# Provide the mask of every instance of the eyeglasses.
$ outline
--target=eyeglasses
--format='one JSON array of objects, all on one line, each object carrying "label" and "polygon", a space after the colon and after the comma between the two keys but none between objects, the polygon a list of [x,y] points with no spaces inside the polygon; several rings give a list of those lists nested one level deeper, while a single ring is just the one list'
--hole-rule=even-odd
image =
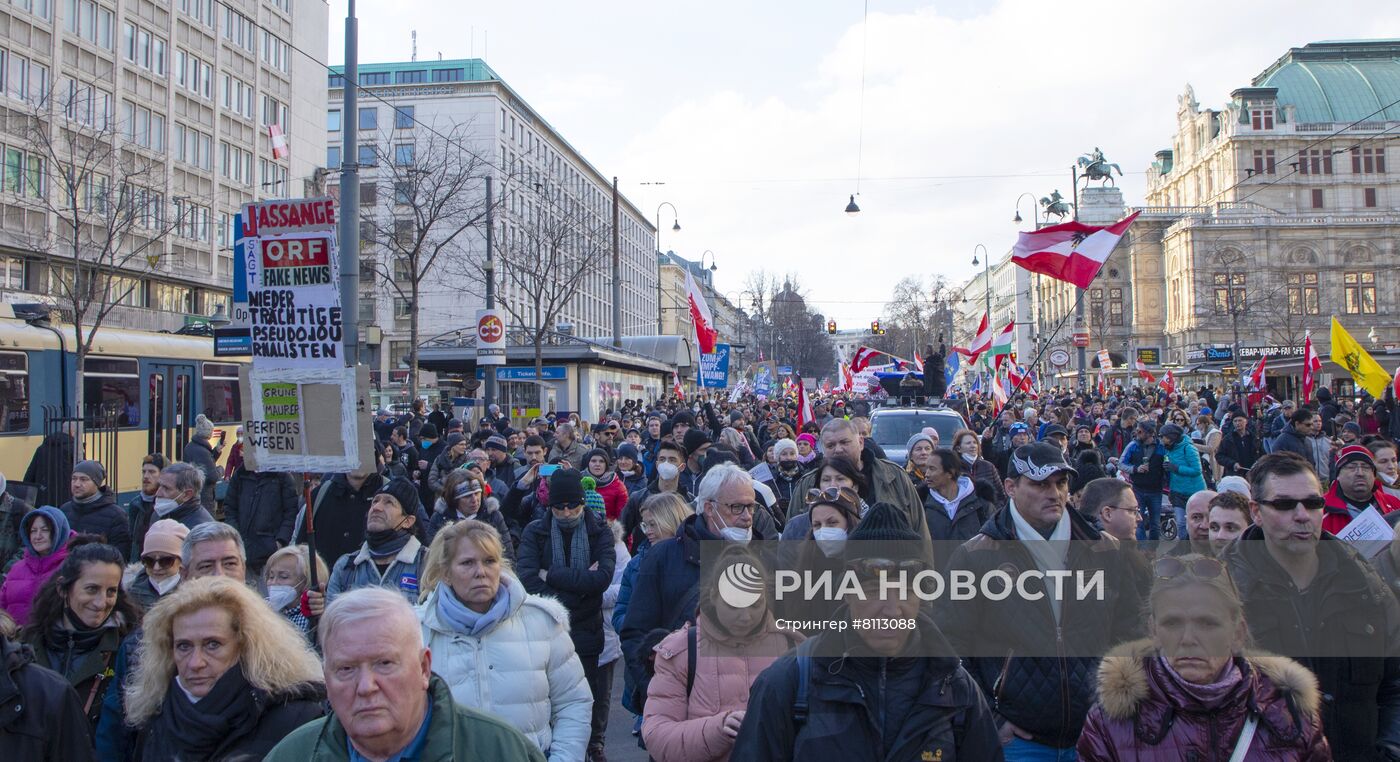
[{"label": "eyeglasses", "polygon": [[167,555],[146,555],[141,558],[142,564],[148,569],[153,569],[157,568],[164,569],[172,566],[179,561],[179,557]]},{"label": "eyeglasses", "polygon": [[1154,564],[1154,574],[1157,579],[1168,580],[1187,574],[1203,579],[1213,579],[1225,574],[1225,568],[1222,562],[1213,558],[1198,558],[1188,564],[1177,557],[1167,556],[1158,559]]},{"label": "eyeglasses", "polygon": [[1292,511],[1300,503],[1307,511],[1319,511],[1325,507],[1325,498],[1321,496],[1311,496],[1302,498],[1283,497],[1269,500],[1257,499],[1257,503],[1268,506],[1279,511]]},{"label": "eyeglasses", "polygon": [[754,515],[759,508],[758,503],[737,503],[733,504],[727,503],[717,502],[717,504],[725,508],[733,515],[738,516],[745,514]]},{"label": "eyeglasses", "polygon": [[550,507],[553,512],[558,513],[567,513],[572,511],[581,509],[585,507],[583,504],[574,505],[562,504],[558,504]]}]

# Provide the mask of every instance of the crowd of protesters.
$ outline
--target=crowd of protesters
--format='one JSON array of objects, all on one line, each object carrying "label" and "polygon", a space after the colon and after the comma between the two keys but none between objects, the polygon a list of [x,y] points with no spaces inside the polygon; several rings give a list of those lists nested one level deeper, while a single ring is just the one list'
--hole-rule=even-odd
[{"label": "crowd of protesters", "polygon": [[[236,451],[224,458],[203,419],[178,460],[156,452],[143,459],[140,492],[121,506],[99,461],[77,460],[58,505],[28,506],[6,494],[0,515],[0,746],[17,759],[538,759],[603,762],[615,680],[637,741],[659,762],[817,758],[1033,760],[1400,759],[1400,542],[1363,544],[1338,539],[1358,519],[1400,524],[1395,401],[1338,399],[1325,389],[1302,406],[1204,388],[1179,395],[1116,388],[1104,396],[1059,390],[998,405],[975,394],[944,399],[967,424],[945,440],[932,428],[914,433],[898,466],[873,442],[868,412],[884,400],[814,394],[812,408],[799,410],[796,396],[629,400],[590,423],[573,414],[512,421],[494,406],[472,421],[419,401],[407,415],[376,415],[375,471],[323,476],[306,490],[288,474],[259,472]],[[838,614],[856,620],[908,618],[913,630],[781,629],[779,617],[812,623],[821,613],[776,600],[769,586],[746,608],[722,599],[716,571],[737,560],[764,569],[851,571],[866,586],[887,568],[988,571],[1016,564],[1106,571],[1107,603],[1091,608],[1042,599],[976,609],[849,597]],[[718,565],[701,564],[704,549],[718,550]]]}]

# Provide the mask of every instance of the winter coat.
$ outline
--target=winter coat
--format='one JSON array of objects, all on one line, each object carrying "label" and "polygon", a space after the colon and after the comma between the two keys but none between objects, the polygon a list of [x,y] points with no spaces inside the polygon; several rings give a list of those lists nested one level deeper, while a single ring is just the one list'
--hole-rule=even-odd
[{"label": "winter coat", "polygon": [[[1316,611],[1297,610],[1298,591],[1285,571],[1270,557],[1259,526],[1254,525],[1220,554],[1243,600],[1251,636],[1258,647],[1296,659],[1315,674],[1324,697],[1321,710],[1322,726],[1336,760],[1375,760],[1373,747],[1379,740],[1400,745],[1400,605],[1371,566],[1356,550],[1325,532],[1316,546],[1320,569],[1313,583]],[[1312,637],[1305,643],[1303,630],[1313,630]]]},{"label": "winter coat", "polygon": [[20,525],[22,519],[34,507],[8,494],[2,494],[0,498],[0,579],[2,579],[6,569],[13,563],[17,563],[23,555],[24,547],[21,537]]},{"label": "winter coat", "polygon": [[[545,757],[534,744],[505,722],[492,715],[456,703],[446,682],[435,674],[429,678],[428,690],[433,708],[426,732],[426,743],[417,759],[421,762],[448,762],[458,760],[498,760],[502,762],[545,762]],[[345,729],[334,712],[322,719],[308,723],[293,731],[274,747],[265,758],[265,762],[350,762],[350,743]]]},{"label": "winter coat", "polygon": [[400,592],[410,604],[417,604],[419,597],[419,582],[428,550],[416,537],[410,537],[404,547],[382,573],[370,554],[368,543],[364,543],[358,551],[341,556],[336,562],[331,572],[326,591],[327,604],[340,594],[359,588],[376,586]]},{"label": "winter coat", "polygon": [[[357,491],[343,474],[337,474],[323,482],[313,498],[313,518],[318,553],[324,558],[339,558],[345,554],[355,552],[364,541],[366,518],[373,497],[383,485],[383,478],[377,474],[369,475]],[[295,525],[293,541],[299,544],[306,541],[304,516],[299,515]]]},{"label": "winter coat", "polygon": [[[486,499],[472,518],[490,524],[497,532],[501,539],[503,556],[514,565],[515,559],[515,546],[505,519],[499,509],[499,501],[493,496]],[[431,546],[433,539],[444,528],[464,519],[454,510],[449,510],[443,498],[437,498],[428,527],[428,545]]]},{"label": "winter coat", "polygon": [[[991,516],[993,512],[992,506],[976,493],[974,483],[966,476],[960,476],[957,481],[958,494],[950,501],[931,488],[925,490],[927,496],[923,503],[931,538],[937,542],[963,542],[978,534],[981,528]],[[950,518],[949,509],[953,512]]]},{"label": "winter coat", "polygon": [[562,459],[566,460],[572,464],[573,468],[579,470],[583,469],[583,458],[590,448],[584,446],[582,442],[577,438],[567,447],[561,448],[558,440],[553,444],[546,457],[546,462],[555,463]]},{"label": "winter coat", "polygon": [[71,435],[64,432],[57,432],[46,435],[35,451],[22,481],[38,486],[37,504],[61,505],[71,500],[71,475],[74,462],[74,441]]},{"label": "winter coat", "polygon": [[1005,505],[1006,497],[1002,476],[994,464],[979,456],[976,461],[969,467],[964,459],[963,463],[964,473],[970,476],[974,483],[986,483],[991,488],[993,497],[992,506],[994,510],[998,510]]},{"label": "winter coat", "polygon": [[1228,760],[1233,753],[1248,716],[1258,717],[1258,726],[1246,756],[1252,762],[1320,762],[1333,759],[1321,730],[1318,712],[1321,701],[1316,679],[1305,667],[1290,659],[1261,652],[1247,652],[1233,661],[1243,677],[1228,693],[1208,703],[1188,695],[1160,658],[1150,640],[1121,645],[1103,659],[1099,671],[1099,697],[1086,722],[1077,747],[1082,762],[1179,762],[1183,760]]},{"label": "winter coat", "polygon": [[[29,610],[40,587],[56,571],[68,554],[70,540],[77,534],[70,530],[66,517],[52,506],[44,506],[28,514],[20,520],[19,532],[23,545],[23,556],[9,571],[0,587],[0,608],[10,615],[19,627],[27,624]],[[54,546],[46,556],[37,556],[28,536],[34,522],[41,515],[48,519],[52,532]]]},{"label": "winter coat", "polygon": [[127,556],[130,550],[131,544],[128,518],[125,510],[116,504],[115,495],[109,487],[103,486],[100,491],[98,499],[88,504],[81,504],[71,499],[60,507],[67,518],[71,529],[79,534],[96,534],[104,537],[106,543],[112,545],[122,554],[124,561],[131,561]]},{"label": "winter coat", "polygon": [[622,478],[623,484],[626,488],[629,496],[628,503],[630,504],[632,495],[638,491],[647,488],[648,480],[644,469],[639,464],[638,468],[633,473],[627,474],[622,474]]},{"label": "winter coat", "polygon": [[1264,454],[1263,445],[1258,436],[1251,430],[1242,436],[1232,429],[1223,436],[1216,457],[1224,476],[1233,475],[1244,476],[1258,458]]},{"label": "winter coat", "polygon": [[599,482],[595,489],[604,500],[606,517],[608,521],[615,521],[619,519],[628,501],[628,491],[622,479],[613,474],[607,474],[602,478],[608,480],[604,484],[602,479],[594,478]]},{"label": "winter coat", "polygon": [[1292,452],[1301,456],[1309,463],[1313,462],[1312,445],[1303,437],[1299,436],[1293,426],[1289,425],[1284,428],[1273,442],[1273,452]]},{"label": "winter coat", "polygon": [[7,759],[41,762],[84,762],[95,758],[88,734],[81,732],[87,721],[78,695],[62,676],[36,663],[32,649],[26,645],[0,637],[0,748]]},{"label": "winter coat", "polygon": [[148,501],[143,493],[139,493],[126,504],[131,545],[128,558],[134,560],[139,559],[143,552],[145,536],[153,522],[158,520],[154,512],[154,495]]},{"label": "winter coat", "polygon": [[218,456],[213,450],[208,439],[196,436],[185,446],[181,460],[204,471],[205,481],[200,495],[201,505],[212,514],[216,510],[215,487],[222,477],[222,472],[217,463]]},{"label": "winter coat", "polygon": [[269,556],[281,547],[290,544],[298,510],[298,493],[290,473],[252,472],[240,467],[232,476],[224,504],[225,522],[237,528],[244,541],[248,567],[255,569],[261,568]]},{"label": "winter coat", "polygon": [[[616,562],[611,531],[603,521],[585,509],[582,521],[573,531],[586,531],[590,555],[588,569],[581,571],[574,569],[563,558],[554,558],[551,539],[552,514],[533,522],[525,528],[518,551],[517,571],[525,589],[535,595],[548,595],[556,598],[570,611],[571,633],[580,660],[596,660],[603,648],[602,606],[604,593],[612,583]],[[563,541],[566,550],[571,546],[567,537]]]},{"label": "winter coat", "polygon": [[[781,654],[801,641],[801,634],[777,632],[770,616],[759,634],[743,639],[727,635],[712,625],[707,616],[701,614],[696,625],[686,625],[656,645],[655,674],[649,685],[641,734],[648,752],[657,762],[721,762],[728,759],[734,744],[722,731],[724,720],[729,712],[746,710],[751,685]],[[690,677],[690,629],[695,629],[695,675]]]},{"label": "winter coat", "polygon": [[615,540],[613,545],[616,558],[613,577],[610,585],[604,593],[602,614],[604,631],[604,646],[598,661],[599,665],[609,665],[622,657],[621,645],[617,630],[613,622],[613,614],[621,593],[621,582],[626,569],[630,565],[631,555],[623,542]]},{"label": "winter coat", "polygon": [[[1093,528],[1077,511],[1067,508],[1071,531],[1067,568],[1091,575],[1102,569],[1105,580],[1103,600],[1081,600],[1069,595],[1062,603],[1058,623],[1041,581],[1032,580],[1027,589],[1043,593],[1038,600],[1015,595],[1001,603],[978,601],[960,603],[944,598],[934,603],[934,619],[984,691],[993,710],[1031,735],[1035,742],[1062,749],[1073,747],[1093,699],[1098,657],[1066,655],[1066,648],[1057,647],[1060,656],[1018,656],[1024,653],[1047,654],[1047,643],[1071,644],[1073,654],[1105,653],[1110,647],[1142,636],[1141,599],[1116,541]],[[992,517],[978,534],[955,551],[948,568],[970,570],[976,579],[1008,566],[1024,570],[1038,568],[1034,557],[1017,538],[1012,505]]]},{"label": "winter coat", "polygon": [[164,596],[155,589],[151,583],[147,570],[143,567],[132,577],[129,585],[125,586],[126,592],[130,599],[137,603],[143,611],[147,611]]},{"label": "winter coat", "polygon": [[[1335,535],[1340,534],[1353,519],[1348,509],[1348,503],[1340,491],[1340,485],[1335,480],[1325,495],[1324,512],[1322,530]],[[1400,499],[1386,493],[1381,482],[1377,480],[1374,485],[1373,497],[1370,503],[1380,514],[1384,515],[1400,509]]]},{"label": "winter coat", "polygon": [[198,525],[211,522],[215,520],[209,512],[204,507],[200,499],[196,497],[187,502],[182,504],[165,516],[152,515],[152,521],[166,518],[177,521],[182,524],[188,529],[192,529]]},{"label": "winter coat", "polygon": [[96,645],[87,651],[50,652],[42,634],[25,641],[33,649],[35,661],[62,675],[75,690],[84,706],[88,724],[80,727],[86,740],[90,741],[101,715],[105,691],[109,689],[114,673],[112,668],[117,651],[127,631],[119,616],[115,614],[110,617],[102,636]]},{"label": "winter coat", "polygon": [[1175,465],[1177,470],[1168,472],[1168,484],[1171,493],[1189,496],[1206,489],[1206,483],[1204,478],[1201,455],[1189,438],[1183,437],[1174,447],[1166,448],[1166,461]]},{"label": "winter coat", "polygon": [[[210,756],[200,758],[212,762],[255,762],[264,758],[273,747],[298,728],[325,715],[325,690],[323,684],[296,684],[271,692],[247,685],[255,698],[247,716],[231,718],[235,732],[227,736]],[[177,742],[182,729],[168,712],[160,712],[150,719],[137,733],[133,758],[137,762],[159,762],[181,759],[179,755],[184,749]],[[179,690],[172,680],[168,690]]]},{"label": "winter coat", "polygon": [[458,457],[454,458],[449,450],[444,450],[432,464],[428,481],[429,486],[434,496],[441,496],[445,480],[450,472],[466,463],[467,457],[465,453]]},{"label": "winter coat", "polygon": [[[1145,444],[1133,439],[1122,451],[1120,461],[1120,472],[1126,472],[1134,490],[1145,495],[1159,495],[1166,483],[1166,474],[1164,467],[1166,449],[1158,440],[1152,440]],[[1137,467],[1145,463],[1148,467],[1145,472],[1137,472]]]},{"label": "winter coat", "polygon": [[[750,689],[747,711],[734,744],[730,762],[768,762],[776,760],[848,760],[901,762],[924,760],[999,762],[1004,758],[994,718],[977,685],[955,656],[885,658],[814,655],[848,651],[847,642],[830,640],[857,637],[849,632],[824,632],[781,657],[760,674]],[[798,668],[807,667],[808,709],[805,721],[795,719],[794,704],[798,695]],[[940,640],[928,650],[933,653],[950,653],[933,623],[922,615],[915,630],[919,637]]]},{"label": "winter coat", "polygon": [[590,735],[592,695],[569,633],[569,612],[553,597],[530,595],[518,579],[504,572],[499,582],[510,590],[509,614],[478,636],[462,634],[440,618],[437,605],[440,589],[434,589],[417,609],[425,645],[433,653],[433,672],[447,682],[457,704],[500,717],[531,740],[549,759],[561,762],[583,759]]}]

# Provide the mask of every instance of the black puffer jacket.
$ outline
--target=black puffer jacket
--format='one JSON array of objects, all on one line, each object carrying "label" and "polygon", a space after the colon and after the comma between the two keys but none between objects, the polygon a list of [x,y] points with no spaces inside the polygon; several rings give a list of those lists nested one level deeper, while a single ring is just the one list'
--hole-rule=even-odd
[{"label": "black puffer jacket", "polygon": [[102,486],[98,499],[90,503],[83,504],[71,499],[60,508],[69,522],[71,529],[76,532],[101,535],[105,538],[105,542],[117,548],[125,560],[130,560],[127,556],[131,548],[130,527],[126,511],[116,503],[114,494],[109,487]]},{"label": "black puffer jacket", "polygon": [[208,439],[195,437],[185,446],[181,460],[200,469],[204,472],[205,480],[200,497],[203,507],[211,513],[215,513],[215,487],[217,483],[221,479],[222,473],[217,464],[217,455],[213,450]]},{"label": "black puffer jacket", "polygon": [[239,530],[247,549],[247,562],[250,568],[260,569],[273,552],[290,543],[297,515],[298,501],[297,490],[290,473],[252,472],[241,466],[232,474],[225,503],[225,521]]},{"label": "black puffer jacket", "polygon": [[[830,657],[837,648],[845,652],[853,634],[825,632],[778,659],[755,680],[750,692],[747,711],[729,759],[733,762],[824,759],[905,761],[910,760],[972,760],[994,762],[1004,759],[992,713],[973,679],[954,656],[915,656],[899,658]],[[800,669],[804,664],[808,670],[807,713],[805,720],[795,715]],[[939,637],[932,621],[922,617],[915,631],[922,638]]]},{"label": "black puffer jacket", "polygon": [[[345,474],[337,474],[324,481],[313,497],[313,512],[317,551],[324,559],[338,559],[345,554],[357,551],[365,540],[365,523],[371,500],[385,482],[379,474],[370,474],[358,490],[353,487]],[[304,520],[299,518],[295,525],[294,540],[299,543],[306,542]]]},{"label": "black puffer jacket", "polygon": [[[990,492],[990,487],[975,483],[964,475],[958,479],[959,494],[953,501],[946,500],[926,486],[920,486],[918,490],[923,502],[931,539],[936,543],[963,542],[978,534],[994,512],[993,508],[985,493]],[[935,561],[943,565],[949,560],[947,552],[942,559],[937,558],[940,547],[935,545]],[[949,516],[948,507],[953,504],[953,516]]]},{"label": "black puffer jacket", "polygon": [[[954,602],[945,596],[935,604],[934,618],[983,690],[995,713],[1031,734],[1035,742],[1061,749],[1074,747],[1095,694],[1097,670],[1101,655],[1117,644],[1142,637],[1141,599],[1116,542],[1092,527],[1074,510],[1066,507],[1071,525],[1068,567],[1091,575],[1099,569],[1104,571],[1103,599],[1076,600],[1072,578],[1065,582],[1066,598],[1057,624],[1048,597],[1030,601],[1016,594],[999,603],[985,600]],[[1017,538],[1013,516],[1014,502],[983,525],[982,531],[955,551],[948,568],[972,571],[977,580],[997,569],[1012,575],[1037,568],[1034,558]],[[1033,578],[1025,588],[1045,596],[1046,586]]]},{"label": "black puffer jacket", "polygon": [[[525,528],[517,555],[518,577],[529,593],[554,597],[564,604],[570,614],[570,634],[580,659],[597,658],[603,647],[602,599],[604,593],[611,584],[616,562],[613,537],[604,520],[585,509],[582,522],[572,531],[586,531],[590,555],[588,568],[581,571],[571,567],[563,558],[553,558],[551,529],[554,518],[551,514],[531,523]],[[570,546],[570,536],[562,538],[566,551]],[[546,572],[547,579],[541,579],[540,571]]]},{"label": "black puffer jacket", "polygon": [[40,762],[82,762],[95,758],[88,735],[77,730],[85,727],[86,721],[78,695],[62,676],[35,663],[33,650],[28,646],[0,637],[0,746],[6,759]]}]

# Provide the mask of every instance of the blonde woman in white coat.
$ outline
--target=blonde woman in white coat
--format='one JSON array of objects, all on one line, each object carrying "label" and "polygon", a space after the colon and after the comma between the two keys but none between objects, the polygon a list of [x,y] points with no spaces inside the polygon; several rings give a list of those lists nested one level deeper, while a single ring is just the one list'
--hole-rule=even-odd
[{"label": "blonde woman in white coat", "polygon": [[590,735],[592,695],[569,634],[569,614],[563,605],[551,598],[529,595],[503,559],[501,537],[490,524],[465,520],[442,529],[434,539],[425,564],[422,588],[424,595],[417,610],[425,644],[433,654],[433,671],[446,681],[456,702],[499,716],[531,739],[552,762],[577,762],[584,759]]}]

